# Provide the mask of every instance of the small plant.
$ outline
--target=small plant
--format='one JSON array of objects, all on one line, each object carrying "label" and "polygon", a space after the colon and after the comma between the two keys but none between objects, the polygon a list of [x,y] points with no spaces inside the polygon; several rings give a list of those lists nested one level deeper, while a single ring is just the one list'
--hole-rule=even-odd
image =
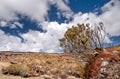
[{"label": "small plant", "polygon": [[23,64],[13,64],[7,67],[8,68],[3,68],[2,70],[3,74],[8,74],[15,75],[19,75],[23,77],[29,77],[30,76],[29,72],[30,70],[28,66]]},{"label": "small plant", "polygon": [[65,72],[64,74],[60,74],[59,77],[62,79],[67,79],[68,76]]},{"label": "small plant", "polygon": [[47,64],[51,64],[51,62],[47,60],[46,62]]},{"label": "small plant", "polygon": [[30,72],[30,73],[32,77],[36,77],[42,75],[44,75],[46,72],[45,68],[41,66],[38,64],[32,63],[34,64],[29,64]]},{"label": "small plant", "polygon": [[75,68],[77,72],[78,70],[79,72],[81,77],[84,78],[85,72],[84,67],[86,66],[82,64],[81,64],[79,65]]}]

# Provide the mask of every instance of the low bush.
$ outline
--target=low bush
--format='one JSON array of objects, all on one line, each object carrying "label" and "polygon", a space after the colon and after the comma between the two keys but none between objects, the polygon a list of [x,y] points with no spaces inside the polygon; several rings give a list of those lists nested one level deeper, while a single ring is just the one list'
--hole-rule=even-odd
[{"label": "low bush", "polygon": [[29,77],[30,76],[29,71],[30,73],[30,69],[27,65],[21,64],[12,64],[6,68],[3,68],[2,71],[3,74],[8,74],[15,75],[19,75],[23,77]]}]

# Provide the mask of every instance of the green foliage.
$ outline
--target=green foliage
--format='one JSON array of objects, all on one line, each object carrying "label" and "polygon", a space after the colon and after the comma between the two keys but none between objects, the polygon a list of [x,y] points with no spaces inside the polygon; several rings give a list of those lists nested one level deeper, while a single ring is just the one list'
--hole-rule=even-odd
[{"label": "green foliage", "polygon": [[77,26],[72,26],[72,28],[68,28],[68,29],[65,33],[63,38],[59,39],[60,43],[60,46],[63,47],[65,52],[71,52],[80,53],[88,49],[93,49],[91,48],[95,49],[96,48],[102,50],[103,48],[103,43],[105,36],[106,32],[105,34],[105,29],[103,28],[103,24],[101,21],[99,24],[94,27],[94,29],[91,28],[89,24],[77,24]]}]

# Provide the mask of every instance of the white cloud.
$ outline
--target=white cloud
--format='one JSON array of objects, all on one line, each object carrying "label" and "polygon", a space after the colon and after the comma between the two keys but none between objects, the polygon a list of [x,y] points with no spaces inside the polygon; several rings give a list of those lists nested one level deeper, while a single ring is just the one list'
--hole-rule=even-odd
[{"label": "white cloud", "polygon": [[[101,9],[103,12],[101,15],[97,15],[96,13],[90,13],[92,12],[86,13],[82,13],[80,12],[74,15],[73,18],[72,23],[76,24],[79,23],[90,23],[93,27],[94,25],[94,24],[99,22],[102,21],[103,22],[106,29],[106,32],[113,36],[119,36],[120,34],[120,21],[119,23],[120,19],[120,13],[119,15],[120,11],[120,1],[118,0],[111,0],[111,1],[104,5]],[[105,40],[107,43],[112,41],[109,40],[111,39],[106,38]]]},{"label": "white cloud", "polygon": [[[38,22],[42,22],[39,24],[43,26],[41,27],[47,31],[48,32],[42,33],[38,31],[30,30],[28,30],[30,31],[24,34],[21,34],[21,37],[26,41],[23,43],[22,44],[21,39],[15,36],[10,35],[6,35],[3,31],[0,30],[0,41],[3,41],[1,42],[0,43],[0,50],[4,50],[21,51],[30,51],[39,52],[40,50],[44,50],[47,52],[55,52],[55,50],[59,49],[59,43],[58,39],[62,38],[67,28],[78,23],[89,23],[92,25],[94,25],[94,23],[98,23],[99,21],[103,21],[107,32],[114,36],[116,35],[120,35],[120,18],[119,14],[120,8],[120,2],[117,0],[112,0],[106,4],[101,8],[103,12],[101,15],[97,15],[96,13],[90,13],[92,12],[86,13],[82,13],[80,12],[76,14],[72,14],[72,12],[68,6],[62,1],[64,0],[35,0],[37,1],[31,0],[1,0],[0,3],[0,20],[4,22],[0,23],[0,24],[4,26],[8,23],[4,23],[13,20],[15,20],[14,24],[13,22],[13,27],[20,26],[18,27],[23,28],[23,25],[16,21],[19,19],[16,15],[16,13],[22,14],[24,16],[28,16],[31,20],[35,20]],[[48,1],[50,1],[49,5],[53,4],[62,12],[65,17],[72,17],[73,19],[72,21],[67,24],[68,23],[64,23],[60,24],[57,22],[48,22],[44,21],[44,20],[48,13],[47,12],[49,9]],[[109,43],[110,42],[111,42],[109,38],[107,37],[106,36],[105,42]],[[112,4],[111,6],[111,2],[113,2]],[[65,0],[67,1],[69,0]],[[74,16],[71,16],[72,15]]]},{"label": "white cloud", "polygon": [[1,21],[0,24],[1,27],[5,27],[7,24],[7,22],[3,21]]},{"label": "white cloud", "polygon": [[[66,17],[68,20],[73,15],[73,13],[68,5],[65,4],[65,2],[67,3],[69,3],[69,0],[49,0],[52,4],[56,5],[61,14],[62,13],[63,16]],[[64,2],[64,1],[66,1]]]},{"label": "white cloud", "polygon": [[23,28],[23,24],[22,24],[18,22],[15,22],[12,24],[21,28]]},{"label": "white cloud", "polygon": [[0,42],[1,40],[0,45],[0,51],[11,51],[12,50],[17,51],[22,50],[22,47],[21,49],[22,45],[20,38],[19,38],[15,36],[5,34],[1,29],[0,31]]},{"label": "white cloud", "polygon": [[[30,30],[28,33],[22,34],[21,35],[26,42],[24,43],[21,42],[21,39],[15,36],[5,34],[4,32],[0,30],[1,32],[0,40],[2,40],[0,50],[4,50],[7,51],[9,50],[32,51],[38,52],[40,49],[45,50],[48,52],[56,50],[59,48],[59,43],[58,39],[63,36],[64,33],[66,29],[66,25],[68,24],[59,24],[56,22],[43,22],[45,21],[45,17],[47,17],[48,11],[51,8],[48,6],[52,5],[56,5],[57,9],[61,12],[62,12],[65,17],[69,18],[72,13],[72,12],[69,7],[65,4],[65,2],[68,3],[68,0],[66,0],[64,3],[64,0],[30,0],[0,0],[0,25],[2,26],[6,26],[12,28],[16,28],[16,26],[23,28],[23,24],[21,24],[17,21],[20,19],[17,15],[17,14],[21,14],[23,17],[26,16],[30,19],[36,21],[42,25],[45,25],[43,26],[47,31],[46,33],[42,33],[38,31]],[[11,24],[10,21],[13,21]],[[46,23],[46,28],[45,26]]]},{"label": "white cloud", "polygon": [[57,5],[55,6],[59,9],[58,10],[63,12],[66,17],[70,17],[71,12],[72,13],[70,9],[65,3],[63,0],[0,0],[0,20],[10,21],[14,21],[15,19],[15,21],[19,20],[19,16],[18,18],[17,14],[21,14],[23,16],[28,16],[29,18],[29,19],[37,21],[39,23],[45,21],[46,16],[47,18],[48,10],[50,9],[50,5]]},{"label": "white cloud", "polygon": [[47,24],[47,29],[46,27],[47,32],[45,33],[40,33],[42,32],[30,30],[28,33],[21,35],[26,41],[25,43],[27,47],[30,51],[34,51],[34,50],[38,52],[40,51],[40,49],[46,50],[45,51],[50,53],[51,52],[56,52],[54,51],[59,49],[59,43],[58,39],[62,38],[62,37],[64,33],[67,29],[66,30],[67,24],[59,24],[56,22],[51,22]]},{"label": "white cloud", "polygon": [[[49,0],[51,4],[55,4],[58,8],[59,10],[64,11],[71,11],[69,7],[64,3],[64,0]],[[67,0],[67,2],[68,2],[68,1]]]},{"label": "white cloud", "polygon": [[21,42],[21,39],[19,37],[6,34],[1,30],[0,31],[0,51],[22,51],[26,52],[28,51],[35,52],[39,52],[40,50],[44,50],[44,52],[52,53],[53,52],[57,52],[55,51],[60,49],[59,45],[59,41],[58,39],[62,38],[64,34],[67,29],[67,26],[69,25],[65,24],[59,24],[56,22],[51,22],[47,24],[47,29],[46,27],[47,32],[46,33],[42,33],[38,31],[30,30],[28,30],[30,31],[24,34],[21,34],[21,36],[24,40],[24,42]]},{"label": "white cloud", "polygon": [[63,0],[68,4],[69,2],[69,0]]},{"label": "white cloud", "polygon": [[120,19],[120,1],[118,0],[112,0],[104,6],[103,5],[102,9],[104,13],[99,17],[102,18],[104,23],[106,27],[106,31],[112,35],[112,36],[116,36],[120,35],[120,21],[119,23]]},{"label": "white cloud", "polygon": [[6,27],[10,26],[11,29],[18,27],[23,28],[23,24],[19,23],[20,22],[15,22],[11,23],[4,21],[0,21],[0,27]]},{"label": "white cloud", "polygon": [[[12,29],[17,27],[15,26],[21,27],[19,28],[23,28],[23,24],[22,24],[18,22],[16,22],[20,19],[17,15],[17,14],[21,14],[23,17],[26,16],[30,19],[33,20],[37,21],[38,23],[39,25],[39,23],[42,24],[44,23],[46,16],[47,18],[48,10],[51,8],[48,6],[52,5],[56,5],[56,7],[57,7],[59,11],[62,11],[59,14],[62,12],[64,16],[68,18],[71,17],[72,13],[72,11],[70,9],[64,2],[64,0],[34,0],[36,1],[32,0],[0,0],[0,25],[1,27],[5,27],[6,26],[11,28]],[[67,3],[70,1],[66,0],[65,2]],[[12,23],[10,23],[10,21],[15,21]],[[28,27],[27,25],[26,27]]]},{"label": "white cloud", "polygon": [[[39,21],[44,21],[45,18],[43,18],[47,15],[47,11],[49,8],[47,4],[47,0],[35,0],[37,1],[31,0],[2,0],[0,1],[0,5],[2,5],[4,7],[2,11],[3,12],[5,13],[1,14],[0,15],[5,15],[2,17],[6,20],[7,19],[10,17],[16,17],[16,13],[20,14],[24,16],[28,16],[30,19],[35,20],[41,22]],[[6,16],[7,15],[8,16],[9,14],[9,17],[3,17]],[[10,20],[14,19],[15,18],[11,18]]]},{"label": "white cloud", "polygon": [[17,18],[15,13],[8,8],[5,8],[7,7],[3,4],[5,3],[2,3],[2,0],[0,0],[0,20],[10,21],[13,20],[18,20],[18,18]]}]

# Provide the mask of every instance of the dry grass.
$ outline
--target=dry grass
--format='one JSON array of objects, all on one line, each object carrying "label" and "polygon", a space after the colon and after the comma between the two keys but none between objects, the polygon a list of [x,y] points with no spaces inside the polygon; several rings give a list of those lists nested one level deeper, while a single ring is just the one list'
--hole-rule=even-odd
[{"label": "dry grass", "polygon": [[[54,54],[38,53],[21,53],[3,52],[5,53],[0,53],[0,69],[1,71],[2,67],[4,67],[3,71],[3,73],[7,71],[8,74],[12,74],[15,75],[16,73],[23,77],[24,77],[24,74],[30,74],[30,76],[35,76],[33,77],[44,75],[55,75],[53,76],[57,79],[59,77],[55,77],[58,76],[62,78],[65,77],[65,78],[71,76],[77,77],[81,76],[79,77],[84,77],[85,71],[84,72],[85,67],[85,63],[77,60],[82,56],[78,55],[74,57],[75,56],[70,56],[70,55],[66,53]],[[120,52],[120,46],[116,46],[118,47],[112,47],[106,48],[109,52],[114,51],[114,50]],[[26,72],[23,74],[21,74],[21,72]],[[10,64],[12,63],[18,63],[16,64]],[[22,66],[25,64],[25,67]],[[6,70],[4,70],[5,69],[6,67]]]},{"label": "dry grass", "polygon": [[106,48],[108,50],[106,51],[113,52],[111,51],[116,51],[120,52],[120,45],[116,46],[114,46]]},{"label": "dry grass", "polygon": [[[72,73],[73,70],[74,72],[75,70],[75,73],[70,76],[74,76],[74,74],[77,74],[76,72],[78,72],[81,77],[83,72],[84,74],[83,67],[82,69],[83,65],[82,63],[77,61],[72,57],[67,54],[63,53],[59,54],[54,54],[38,53],[11,53],[7,54],[9,53],[4,53],[3,55],[2,53],[3,60],[0,61],[5,62],[9,62],[16,63],[18,64],[13,64],[8,67],[3,69],[3,73],[7,73],[9,74],[16,75],[16,74],[21,76],[24,77],[27,72],[27,75],[30,74],[30,76],[38,76],[46,74],[48,75],[52,75],[63,76],[70,75],[68,71],[71,71],[71,72]],[[23,74],[21,74],[21,72],[26,72]],[[24,68],[23,65],[25,64],[26,64]],[[58,72],[59,73],[54,73],[54,72]],[[63,74],[64,73],[66,74]]]},{"label": "dry grass", "polygon": [[29,77],[30,75],[29,71],[30,73],[30,69],[27,65],[23,64],[13,64],[7,67],[2,69],[3,74],[7,74],[16,75],[14,76],[19,75],[23,77]]}]

